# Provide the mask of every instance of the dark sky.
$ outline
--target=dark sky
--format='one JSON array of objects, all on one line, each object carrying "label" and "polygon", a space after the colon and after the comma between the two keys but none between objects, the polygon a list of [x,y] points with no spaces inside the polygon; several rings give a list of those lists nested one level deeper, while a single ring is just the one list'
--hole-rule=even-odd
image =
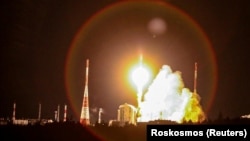
[{"label": "dark sky", "polygon": [[[1,56],[0,63],[1,67],[0,80],[0,117],[12,117],[12,107],[14,100],[17,104],[17,118],[36,118],[38,114],[38,103],[42,102],[42,116],[45,118],[53,118],[55,109],[59,103],[62,108],[64,104],[69,105],[69,115],[78,120],[79,117],[75,117],[73,109],[79,112],[81,104],[82,92],[76,98],[78,100],[72,100],[77,104],[72,104],[67,95],[65,83],[66,79],[65,72],[67,56],[70,48],[74,39],[87,21],[102,9],[111,4],[118,1],[68,0],[38,0],[34,1],[26,0],[20,0],[16,1],[3,1],[0,5],[1,10],[0,15]],[[208,117],[215,118],[220,111],[224,116],[234,117],[250,113],[249,90],[250,85],[248,73],[250,70],[248,59],[249,54],[248,50],[250,37],[250,11],[249,2],[244,0],[239,1],[215,0],[206,1],[194,0],[185,1],[181,0],[168,0],[167,2],[190,16],[201,28],[207,36],[211,44],[215,54],[218,71],[218,77],[216,95],[209,112],[207,113]],[[143,20],[147,19],[147,14],[154,13],[153,8],[143,13],[126,11],[128,15],[128,19],[125,17],[115,21],[118,23],[105,23],[99,24],[97,20],[95,29],[89,29],[88,37],[84,38],[82,42],[83,45],[94,45],[102,47],[84,47],[78,57],[80,60],[75,60],[78,67],[76,85],[76,92],[83,89],[82,85],[85,72],[85,59],[90,57],[90,81],[89,92],[91,109],[98,107],[103,107],[105,112],[103,117],[107,119],[116,118],[116,112],[118,105],[128,101],[135,105],[135,101],[131,97],[124,96],[129,92],[134,93],[133,89],[124,93],[122,86],[116,86],[114,81],[126,78],[122,76],[117,79],[115,67],[123,67],[119,60],[123,57],[126,59],[130,57],[135,58],[138,49],[128,48],[124,47],[127,52],[118,48],[113,48],[109,45],[123,44],[129,46],[129,42],[134,42],[134,39],[142,40],[151,45],[155,41],[147,41],[148,36],[136,33],[128,38],[125,36],[130,35],[125,28],[118,32],[114,32],[116,29],[120,29],[119,23],[126,23],[130,29],[138,31],[142,28],[137,24],[128,23],[127,21]],[[172,59],[157,56],[164,56],[160,51],[154,50],[149,47],[141,47],[143,51],[154,59],[156,70],[160,69],[162,63],[167,63],[163,59],[170,59],[167,61],[173,68],[183,73],[183,78],[188,88],[192,89],[193,77],[193,62],[197,59],[201,59],[202,55],[194,57],[190,60],[185,62],[185,58]],[[210,66],[207,61],[199,61],[204,62],[201,66],[201,72],[198,83],[198,90],[204,103],[209,100],[209,96],[201,93],[209,92],[208,87],[202,86],[210,83],[205,81],[209,80],[210,75],[206,75],[206,66]],[[181,48],[173,54],[164,54],[172,57],[179,53],[186,58]],[[171,29],[169,33],[176,33],[175,36],[182,35],[180,29]],[[110,41],[108,37],[114,37],[121,38],[127,38],[127,40],[120,40]],[[170,21],[169,22],[170,27],[175,23]],[[146,14],[138,19],[136,16]],[[191,55],[198,52],[192,51]],[[114,12],[111,16],[117,16]],[[113,27],[113,32],[109,32]],[[94,118],[96,114],[92,112]],[[77,108],[71,105],[77,105]],[[105,21],[104,17],[101,21]],[[185,42],[189,42],[188,38]]]}]

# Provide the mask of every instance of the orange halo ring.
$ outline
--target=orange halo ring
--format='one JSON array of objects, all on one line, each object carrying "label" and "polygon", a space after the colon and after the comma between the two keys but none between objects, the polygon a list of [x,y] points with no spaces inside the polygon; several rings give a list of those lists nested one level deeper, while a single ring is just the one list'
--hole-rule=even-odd
[{"label": "orange halo ring", "polygon": [[77,107],[75,103],[75,101],[80,100],[76,98],[78,97],[74,97],[73,93],[75,93],[75,90],[73,90],[71,85],[70,75],[73,63],[75,58],[74,54],[77,52],[79,47],[78,42],[83,38],[85,38],[86,34],[86,30],[92,26],[92,25],[101,20],[103,15],[116,10],[118,10],[124,6],[125,7],[129,4],[138,4],[143,2],[152,4],[156,4],[158,6],[163,6],[172,10],[176,12],[180,15],[182,16],[190,22],[199,34],[203,39],[206,44],[206,50],[208,54],[210,63],[211,63],[212,67],[212,72],[215,78],[211,78],[213,83],[213,86],[210,93],[209,98],[210,98],[207,104],[205,112],[207,113],[211,110],[212,104],[216,95],[217,83],[217,64],[215,54],[210,41],[200,26],[187,14],[174,6],[164,2],[148,1],[121,1],[109,5],[106,7],[100,10],[88,19],[80,28],[72,41],[72,44],[71,44],[67,54],[65,66],[65,84],[67,93],[67,97],[69,100],[71,106],[75,115],[79,117],[80,117],[79,111],[76,111]]}]

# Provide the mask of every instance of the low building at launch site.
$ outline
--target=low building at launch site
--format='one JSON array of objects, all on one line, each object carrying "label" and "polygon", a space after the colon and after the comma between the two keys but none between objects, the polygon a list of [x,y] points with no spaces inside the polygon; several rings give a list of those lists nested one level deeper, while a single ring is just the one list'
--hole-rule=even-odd
[{"label": "low building at launch site", "polygon": [[250,114],[248,114],[240,116],[240,118],[245,118],[250,119]]},{"label": "low building at launch site", "polygon": [[117,120],[120,126],[131,125],[136,125],[136,120],[137,110],[133,105],[125,103],[125,104],[119,106],[117,118]]}]

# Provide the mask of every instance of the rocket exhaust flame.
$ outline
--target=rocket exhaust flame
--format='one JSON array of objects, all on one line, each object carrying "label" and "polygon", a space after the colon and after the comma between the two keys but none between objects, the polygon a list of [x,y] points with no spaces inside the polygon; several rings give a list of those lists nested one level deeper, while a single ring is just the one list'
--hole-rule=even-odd
[{"label": "rocket exhaust flame", "polygon": [[184,87],[184,84],[180,72],[172,72],[171,68],[164,64],[162,68],[148,89],[144,96],[144,101],[141,101],[140,110],[140,117],[136,120],[144,122],[156,120],[167,120],[174,121],[178,123],[181,123],[186,121],[190,121],[195,123],[205,121],[205,115],[199,102],[200,99],[198,94],[196,92],[196,87],[194,93],[189,90],[189,89]]},{"label": "rocket exhaust flame", "polygon": [[140,56],[140,61],[139,59],[140,63],[139,66],[134,70],[132,74],[132,78],[137,88],[137,99],[138,109],[137,114],[140,115],[140,110],[141,104],[143,93],[143,89],[149,78],[149,74],[147,70],[143,67],[143,57],[141,53]]}]

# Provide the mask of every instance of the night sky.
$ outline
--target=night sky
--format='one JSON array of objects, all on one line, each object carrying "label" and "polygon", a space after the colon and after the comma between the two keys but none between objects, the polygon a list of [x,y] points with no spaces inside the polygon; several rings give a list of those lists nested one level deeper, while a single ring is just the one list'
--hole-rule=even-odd
[{"label": "night sky", "polygon": [[[249,79],[250,65],[248,60],[250,43],[250,2],[243,0],[239,1],[215,0],[206,1],[194,0],[165,0],[167,6],[154,7],[149,4],[120,6],[119,1],[65,0],[38,0],[34,1],[24,0],[4,1],[0,3],[0,16],[1,56],[0,63],[1,67],[0,80],[0,118],[12,118],[13,101],[17,104],[16,118],[38,118],[38,103],[42,103],[42,118],[53,118],[58,104],[63,108],[64,103],[69,105],[68,114],[71,118],[78,120],[81,107],[84,85],[86,59],[90,59],[89,90],[89,101],[92,120],[97,118],[96,108],[104,108],[103,116],[105,120],[116,118],[117,106],[126,102],[136,105],[135,88],[129,84],[126,74],[132,64],[138,61],[138,52],[143,52],[145,63],[150,63],[155,76],[163,64],[169,65],[174,71],[181,71],[186,88],[193,89],[193,76],[194,62],[199,62],[197,90],[201,98],[201,104],[206,110],[210,102],[210,110],[206,113],[209,118],[216,118],[220,112],[226,117],[236,117],[250,113],[249,90],[250,86]],[[156,36],[147,32],[145,23],[155,16],[167,19],[167,32],[163,35]],[[197,46],[211,44],[210,48],[215,59],[215,63],[211,64],[207,50]],[[200,39],[196,30],[197,26],[207,38],[207,44]],[[196,24],[195,26],[189,25],[182,18],[182,14]],[[216,87],[214,99],[210,97],[211,87]],[[217,73],[211,72],[215,66]],[[174,8],[180,13],[176,14]],[[217,81],[212,81],[215,76]],[[70,51],[76,52],[70,55]]]}]

